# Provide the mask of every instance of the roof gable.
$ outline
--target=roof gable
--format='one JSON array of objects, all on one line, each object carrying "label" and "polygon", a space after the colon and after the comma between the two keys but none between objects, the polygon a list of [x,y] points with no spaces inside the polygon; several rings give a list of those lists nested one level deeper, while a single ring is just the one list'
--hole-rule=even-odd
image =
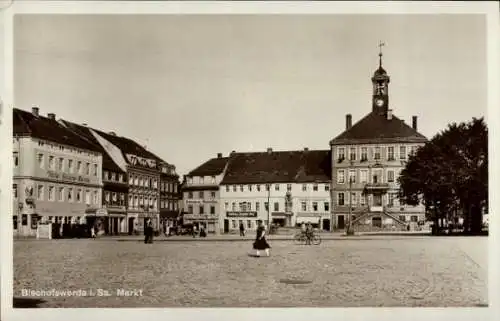
[{"label": "roof gable", "polygon": [[390,119],[383,115],[373,112],[371,112],[355,124],[349,129],[345,131],[335,138],[329,143],[332,145],[349,144],[372,143],[407,142],[423,143],[427,141],[427,138],[395,116]]},{"label": "roof gable", "polygon": [[219,158],[213,158],[204,163],[188,173],[187,176],[216,176],[222,174],[227,164],[229,157],[221,157]]}]

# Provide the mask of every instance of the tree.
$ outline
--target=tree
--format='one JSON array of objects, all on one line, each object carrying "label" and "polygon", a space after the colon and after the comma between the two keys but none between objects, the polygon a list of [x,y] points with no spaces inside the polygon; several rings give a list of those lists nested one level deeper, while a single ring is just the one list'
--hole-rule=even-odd
[{"label": "tree", "polygon": [[487,206],[488,192],[488,151],[487,128],[482,118],[480,119],[473,118],[471,122],[458,124],[454,123],[449,125],[447,129],[436,135],[413,155],[409,159],[399,178],[401,190],[400,197],[410,205],[416,205],[422,200],[426,206],[428,219],[432,219],[437,227],[440,218],[449,218],[459,204],[464,216],[464,227],[466,232],[479,233],[482,227],[482,209]]}]

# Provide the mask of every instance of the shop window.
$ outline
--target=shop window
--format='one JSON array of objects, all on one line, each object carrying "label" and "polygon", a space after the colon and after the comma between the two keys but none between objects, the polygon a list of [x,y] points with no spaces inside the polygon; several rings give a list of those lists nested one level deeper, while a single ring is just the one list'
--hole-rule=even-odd
[{"label": "shop window", "polygon": [[28,224],[28,218],[27,214],[22,214],[22,226],[27,226]]}]

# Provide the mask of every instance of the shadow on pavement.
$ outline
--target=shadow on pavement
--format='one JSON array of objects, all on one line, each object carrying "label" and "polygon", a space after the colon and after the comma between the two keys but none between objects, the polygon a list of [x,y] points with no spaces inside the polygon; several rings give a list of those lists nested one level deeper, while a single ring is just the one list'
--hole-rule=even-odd
[{"label": "shadow on pavement", "polygon": [[18,298],[14,297],[13,300],[13,308],[39,308],[39,305],[45,302],[45,301],[41,299],[25,298]]}]

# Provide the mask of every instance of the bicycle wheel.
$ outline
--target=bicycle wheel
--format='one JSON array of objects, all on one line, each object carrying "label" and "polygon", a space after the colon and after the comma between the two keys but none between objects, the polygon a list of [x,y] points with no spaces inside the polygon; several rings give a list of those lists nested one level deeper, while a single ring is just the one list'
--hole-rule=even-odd
[{"label": "bicycle wheel", "polygon": [[319,235],[314,235],[312,238],[312,243],[315,245],[319,245],[321,243],[321,239]]},{"label": "bicycle wheel", "polygon": [[295,244],[303,244],[304,242],[304,236],[303,238],[302,234],[299,233],[294,236],[294,240]]}]

